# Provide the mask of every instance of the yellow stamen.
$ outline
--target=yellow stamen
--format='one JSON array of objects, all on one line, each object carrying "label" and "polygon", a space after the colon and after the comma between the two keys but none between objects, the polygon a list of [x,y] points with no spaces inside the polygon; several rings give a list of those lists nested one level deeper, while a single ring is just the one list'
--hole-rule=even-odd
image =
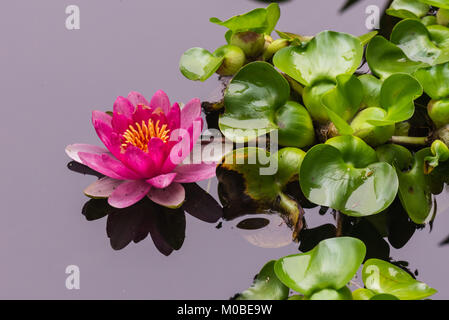
[{"label": "yellow stamen", "polygon": [[155,137],[161,139],[165,144],[169,138],[169,134],[170,130],[168,129],[166,124],[159,126],[160,121],[158,119],[155,125],[153,121],[151,118],[146,124],[143,120],[141,124],[136,122],[134,125],[130,125],[129,127],[122,136],[123,142],[121,146],[124,151],[130,144],[140,149],[145,152],[148,152],[148,143],[150,139]]}]

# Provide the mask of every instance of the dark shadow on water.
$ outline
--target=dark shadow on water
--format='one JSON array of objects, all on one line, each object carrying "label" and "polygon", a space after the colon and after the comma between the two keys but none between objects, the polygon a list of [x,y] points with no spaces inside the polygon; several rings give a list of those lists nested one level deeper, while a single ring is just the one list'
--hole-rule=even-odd
[{"label": "dark shadow on water", "polygon": [[[185,201],[181,207],[177,209],[171,209],[160,206],[150,200],[146,197],[142,200],[134,205],[123,209],[118,209],[113,207],[108,204],[107,199],[91,199],[86,202],[82,209],[82,213],[88,221],[92,221],[107,217],[106,233],[110,241],[111,247],[115,250],[121,250],[127,246],[132,242],[137,243],[145,239],[150,235],[157,249],[163,254],[167,256],[171,254],[174,250],[180,250],[184,242],[186,223],[185,212],[202,221],[215,224],[222,216],[223,212],[222,208],[216,200],[207,192],[195,183],[183,184],[186,192],[186,197]],[[100,178],[102,175],[81,164],[75,162],[71,162],[67,165],[69,169],[76,172],[96,176]]]}]

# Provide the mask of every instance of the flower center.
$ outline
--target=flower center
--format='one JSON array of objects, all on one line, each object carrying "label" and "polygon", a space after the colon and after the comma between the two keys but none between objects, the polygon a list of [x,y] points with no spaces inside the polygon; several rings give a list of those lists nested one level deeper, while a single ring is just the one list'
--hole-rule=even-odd
[{"label": "flower center", "polygon": [[150,139],[155,137],[161,139],[165,144],[169,138],[169,134],[170,130],[167,127],[167,123],[159,127],[159,120],[154,124],[153,120],[150,118],[146,124],[143,120],[140,125],[137,121],[134,125],[130,125],[123,135],[124,142],[121,144],[123,151],[128,145],[132,145],[140,149],[145,152],[148,152],[148,143]]}]

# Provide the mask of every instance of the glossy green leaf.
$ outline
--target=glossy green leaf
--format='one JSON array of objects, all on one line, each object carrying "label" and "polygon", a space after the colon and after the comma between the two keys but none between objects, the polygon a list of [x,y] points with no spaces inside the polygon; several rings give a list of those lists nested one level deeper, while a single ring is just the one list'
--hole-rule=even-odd
[{"label": "glossy green leaf", "polygon": [[288,32],[284,32],[277,30],[275,30],[277,34],[278,34],[280,38],[289,40],[293,42],[294,41],[299,41],[299,44],[310,41],[312,38],[313,40],[313,36],[306,36]]},{"label": "glossy green leaf", "polygon": [[220,116],[219,125],[221,130],[227,138],[237,142],[240,138],[246,141],[276,129],[279,135],[279,143],[284,146],[304,147],[313,144],[315,135],[312,120],[306,109],[298,103],[288,100],[290,96],[290,88],[287,80],[274,69],[270,64],[263,62],[253,62],[242,68],[230,83],[225,94],[225,112]]},{"label": "glossy green leaf", "polygon": [[437,7],[442,8],[449,9],[449,2],[448,4],[447,0],[419,0],[420,2]]},{"label": "glossy green leaf", "polygon": [[416,0],[394,0],[390,6],[386,11],[387,14],[403,19],[412,18],[416,18],[414,19],[420,18],[426,15],[429,12],[430,6]]},{"label": "glossy green leaf", "polygon": [[275,27],[278,21],[280,16],[280,11],[278,3],[272,3],[266,8],[258,8],[244,14],[235,16],[225,21],[221,21],[220,19],[216,18],[211,18],[210,22],[223,26],[229,29],[234,33],[242,32],[247,31],[252,31],[263,34],[271,34]]},{"label": "glossy green leaf", "polygon": [[416,280],[409,274],[400,268],[390,263],[376,259],[370,259],[365,262],[362,272],[362,277],[366,288],[378,294],[387,294],[392,295],[402,300],[417,300],[426,298],[436,293],[437,291],[423,283]]},{"label": "glossy green leaf", "polygon": [[363,54],[363,47],[359,39],[349,34],[330,31],[325,31],[320,33],[311,40],[305,46],[295,46],[285,48],[277,52],[273,59],[274,65],[288,75],[302,84],[307,86],[312,85],[318,81],[327,80],[336,81],[336,77],[341,74],[353,74],[359,66],[361,62]]},{"label": "glossy green leaf", "polygon": [[385,119],[381,121],[377,120],[373,120],[372,123],[376,125],[383,125],[404,121],[409,119],[413,116],[415,108],[414,105],[414,100],[415,100],[422,95],[423,91],[422,87],[416,79],[406,74],[394,74],[386,79],[381,87],[380,100],[381,107],[387,111]]},{"label": "glossy green leaf", "polygon": [[449,149],[445,143],[440,140],[436,140],[432,143],[431,148],[432,156],[428,156],[424,158],[424,171],[427,175],[428,174],[433,171],[433,169],[437,167],[439,165],[440,161],[443,162],[448,160],[449,158]]},{"label": "glossy green leaf", "polygon": [[353,300],[352,295],[352,294],[349,288],[345,286],[345,287],[342,288],[338,290],[332,289],[323,289],[319,291],[316,292],[310,296],[308,300]]},{"label": "glossy green leaf", "polygon": [[381,146],[376,149],[376,151],[379,161],[387,162],[388,163],[401,171],[407,169],[412,165],[413,161],[413,156],[411,152],[406,148],[400,145],[394,144],[387,144]]},{"label": "glossy green leaf", "polygon": [[282,283],[277,277],[274,271],[275,261],[274,260],[267,263],[262,269],[256,277],[251,287],[240,294],[237,298],[237,300],[283,300],[287,299],[289,292],[289,288]]},{"label": "glossy green leaf", "polygon": [[321,101],[327,107],[339,115],[342,119],[347,121],[352,119],[359,109],[363,98],[363,88],[362,84],[358,78],[352,75],[340,75],[336,77],[337,83],[334,89],[331,90],[324,94]]},{"label": "glossy green leaf", "polygon": [[394,134],[395,128],[394,122],[386,121],[388,114],[384,109],[375,107],[371,107],[365,109],[358,113],[356,117],[352,120],[351,125],[352,130],[354,135],[364,140],[365,142],[374,147],[383,144],[389,140]]},{"label": "glossy green leaf", "polygon": [[449,62],[444,64],[438,65],[417,70],[414,75],[415,77],[420,83],[424,89],[424,90],[432,99],[437,100],[449,98]]},{"label": "glossy green leaf", "polygon": [[338,290],[344,287],[354,276],[363,261],[366,252],[366,248],[362,241],[354,238],[346,237],[339,237],[321,241],[315,248],[308,252],[284,257],[278,260],[275,265],[275,272],[277,276],[285,285],[294,290],[305,295],[309,296],[323,289],[329,289]]},{"label": "glossy green leaf", "polygon": [[400,299],[393,295],[389,294],[377,294],[370,298],[370,300],[400,300]]},{"label": "glossy green leaf", "polygon": [[[425,63],[429,65],[434,65],[443,63],[449,61],[449,41],[447,38],[449,35],[449,29],[442,26],[433,26],[427,27],[420,21],[412,19],[407,19],[398,23],[393,29],[391,37],[391,42],[397,45],[407,56],[410,60]],[[430,30],[432,30],[433,36],[430,31]]]},{"label": "glossy green leaf", "polygon": [[382,85],[382,81],[374,76],[369,74],[363,75],[358,77],[358,78],[362,84],[363,91],[363,95],[362,106],[365,107],[381,107],[380,102],[380,94]]},{"label": "glossy green leaf", "polygon": [[358,37],[362,44],[362,46],[364,46],[368,44],[378,33],[378,31],[372,31],[370,32]]},{"label": "glossy green leaf", "polygon": [[370,300],[373,296],[377,295],[374,292],[368,289],[364,288],[359,288],[352,292],[353,300]]},{"label": "glossy green leaf", "polygon": [[180,60],[180,65],[179,65],[181,73],[187,78],[191,80],[198,81],[204,81],[208,79],[211,75],[215,73],[222,63],[224,58],[222,57],[217,57],[213,55],[208,51],[202,48],[191,48],[184,53]]},{"label": "glossy green leaf", "polygon": [[428,65],[422,62],[414,61],[410,60],[400,48],[391,42],[380,36],[377,36],[371,40],[367,47],[366,56],[367,61],[371,70],[374,74],[382,79],[388,78],[391,75],[397,73],[402,73],[413,74],[417,69],[428,66]]},{"label": "glossy green leaf", "polygon": [[432,156],[430,148],[426,148],[419,151],[415,154],[411,170],[405,172],[397,170],[399,181],[399,197],[404,208],[407,212],[412,221],[418,224],[422,224],[425,223],[431,211],[432,205],[431,182],[430,177],[425,174],[424,159],[429,156]]},{"label": "glossy green leaf", "polygon": [[386,208],[394,201],[398,188],[398,179],[394,170],[389,164],[378,161],[374,150],[359,138],[351,136],[340,136],[328,140],[325,144],[316,145],[307,152],[300,170],[300,185],[305,196],[312,202],[319,205],[330,207],[352,216],[366,216],[378,213]]}]

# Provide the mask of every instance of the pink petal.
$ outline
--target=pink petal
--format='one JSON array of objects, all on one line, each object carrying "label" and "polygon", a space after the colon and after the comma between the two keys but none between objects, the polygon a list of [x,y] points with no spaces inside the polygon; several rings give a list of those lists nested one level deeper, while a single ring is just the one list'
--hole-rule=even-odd
[{"label": "pink petal", "polygon": [[107,154],[95,154],[91,153],[79,152],[78,154],[82,164],[83,163],[92,169],[114,179],[123,180],[134,179],[138,178],[138,176],[118,161]]},{"label": "pink petal", "polygon": [[119,185],[123,183],[123,180],[120,180],[112,179],[108,177],[103,177],[90,185],[84,190],[84,194],[92,198],[108,198],[112,193]]},{"label": "pink petal", "polygon": [[179,166],[173,171],[177,173],[176,177],[174,180],[175,182],[184,183],[190,183],[208,179],[213,178],[216,174],[216,164],[214,163],[210,164],[203,163],[199,164],[187,164]]},{"label": "pink petal", "polygon": [[170,103],[169,99],[167,95],[164,91],[160,90],[155,93],[155,94],[152,98],[149,106],[153,109],[161,108],[165,114],[168,114],[170,107]]},{"label": "pink petal", "polygon": [[184,106],[181,111],[181,121],[180,125],[182,129],[183,128],[187,129],[191,124],[194,120],[201,116],[201,103],[199,99],[195,98],[196,99],[193,99]]},{"label": "pink petal", "polygon": [[168,187],[173,181],[175,179],[176,175],[176,173],[170,173],[166,174],[163,174],[149,179],[145,181],[150,184],[156,188],[160,188],[160,189]]},{"label": "pink petal", "polygon": [[133,124],[133,121],[124,115],[119,113],[114,113],[114,115],[112,121],[112,125],[113,131],[117,133],[122,134],[129,128],[129,126]]},{"label": "pink petal", "polygon": [[180,127],[181,115],[181,111],[179,105],[180,104],[175,103],[171,108],[168,114],[166,115],[168,127],[171,131]]},{"label": "pink petal", "polygon": [[148,107],[149,106],[140,105],[138,107],[137,105],[135,112],[133,113],[132,120],[133,118],[133,123],[137,123],[141,124],[143,122],[142,121],[147,124],[149,119],[152,117],[153,113],[154,110]]},{"label": "pink petal", "polygon": [[109,153],[109,151],[102,147],[92,145],[84,144],[71,144],[73,145],[68,145],[65,150],[66,154],[72,159],[77,162],[82,163],[82,162],[78,155],[79,152],[83,152],[97,154]]},{"label": "pink petal", "polygon": [[177,183],[172,183],[167,187],[162,189],[154,188],[151,189],[148,194],[148,197],[154,202],[165,207],[172,208],[172,209],[180,207],[183,203],[185,199],[185,192],[184,188],[181,184]]},{"label": "pink petal", "polygon": [[151,158],[154,165],[154,170],[159,171],[160,171],[161,168],[167,156],[167,144],[163,142],[160,138],[151,138],[148,144],[148,156]]},{"label": "pink petal", "polygon": [[112,117],[108,114],[102,111],[94,110],[92,113],[92,123],[94,123],[97,121],[101,121],[108,125],[111,125],[112,121]]},{"label": "pink petal", "polygon": [[143,95],[138,92],[134,91],[133,91],[128,94],[128,100],[136,107],[139,105],[149,106],[150,105]]},{"label": "pink petal", "polygon": [[113,191],[108,200],[108,203],[112,206],[116,208],[125,208],[130,206],[136,203],[142,199],[148,193],[151,188],[151,186],[142,180],[137,180],[133,181],[126,181],[120,185]]},{"label": "pink petal", "polygon": [[134,111],[134,107],[132,103],[126,98],[119,96],[116,100],[114,104],[113,109],[114,113],[121,114],[127,117],[127,118],[131,118]]},{"label": "pink petal", "polygon": [[103,143],[106,147],[112,154],[118,158],[120,155],[120,144],[119,140],[114,134],[111,123],[108,123],[100,119],[96,118],[93,113],[93,124],[98,136]]},{"label": "pink petal", "polygon": [[116,159],[111,156],[103,154],[102,157],[103,162],[105,166],[106,166],[121,176],[122,176],[127,180],[135,180],[142,179],[142,177],[138,173],[127,167],[120,161]]},{"label": "pink petal", "polygon": [[192,150],[194,145],[197,141],[198,139],[201,135],[203,127],[203,119],[200,117],[196,117],[198,118],[194,119],[191,125],[188,129],[189,134],[191,138],[190,145],[190,150]]},{"label": "pink petal", "polygon": [[128,145],[125,152],[121,160],[125,163],[127,167],[132,168],[132,170],[138,173],[140,177],[145,178],[153,177],[157,174],[158,170],[157,164],[154,162],[153,157],[146,153],[140,149],[132,145]]}]

